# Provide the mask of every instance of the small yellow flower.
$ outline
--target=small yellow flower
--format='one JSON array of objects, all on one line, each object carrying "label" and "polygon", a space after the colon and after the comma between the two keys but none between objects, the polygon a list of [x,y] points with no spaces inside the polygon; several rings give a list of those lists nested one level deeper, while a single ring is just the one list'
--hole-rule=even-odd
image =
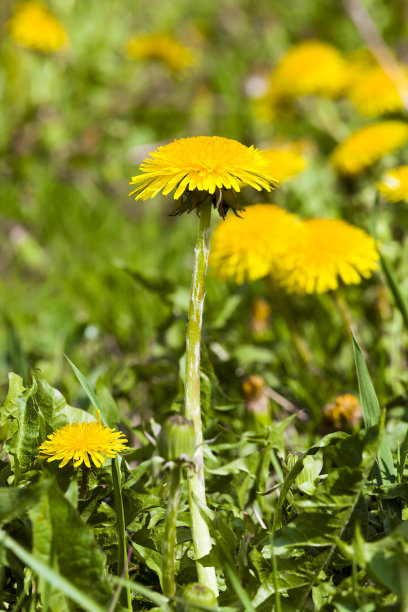
[{"label": "small yellow flower", "polygon": [[[185,194],[203,192],[200,197],[206,193],[217,194],[217,209],[221,202],[224,191],[239,192],[242,186],[247,184],[259,191],[263,189],[270,191],[276,184],[270,163],[263,154],[252,146],[247,147],[234,140],[215,136],[211,137],[200,136],[177,140],[150,153],[151,158],[146,158],[140,166],[141,174],[132,178],[131,185],[138,185],[130,195],[136,194],[135,198],[144,200],[155,197],[161,190],[165,196],[175,189],[174,199],[178,199]],[[190,202],[187,208],[179,207],[178,212],[190,211],[198,205]],[[234,208],[233,204],[228,205]]]},{"label": "small yellow flower", "polygon": [[287,291],[302,294],[321,293],[338,288],[340,278],[345,284],[357,284],[361,282],[361,277],[369,278],[377,268],[379,257],[374,239],[364,231],[338,219],[312,219],[303,222],[301,230],[278,260],[275,275],[280,283]]},{"label": "small yellow flower", "polygon": [[125,45],[125,52],[132,60],[139,60],[150,59],[160,61],[167,65],[169,69],[175,72],[180,72],[195,62],[196,57],[193,51],[181,44],[179,40],[170,34],[164,33],[156,33],[154,34],[146,34],[135,36],[129,39]]},{"label": "small yellow flower", "polygon": [[306,95],[321,95],[331,97],[337,96],[345,86],[346,63],[341,54],[335,47],[318,40],[307,40],[294,45],[280,61],[272,73],[270,80],[270,89],[279,92],[281,96],[296,97]]},{"label": "small yellow flower", "polygon": [[60,21],[43,5],[35,0],[29,0],[18,5],[14,14],[10,20],[8,26],[11,38],[20,45],[28,48],[46,53],[50,53],[58,51],[67,46],[68,42],[68,36]]},{"label": "small yellow flower", "polygon": [[403,146],[408,138],[408,123],[392,120],[387,121],[382,121],[365,126],[353,133],[336,147],[331,156],[331,163],[341,174],[357,174],[395,150]]},{"label": "small yellow flower", "polygon": [[401,65],[401,72],[393,76],[386,72],[379,65],[374,65],[360,74],[348,92],[348,96],[360,113],[365,116],[372,117],[376,117],[386,113],[398,111],[404,109],[404,104],[402,96],[407,95],[408,89],[408,71]]},{"label": "small yellow flower", "polygon": [[306,168],[307,162],[306,158],[299,152],[295,146],[289,146],[276,147],[267,149],[263,151],[264,156],[269,160],[274,170],[274,176],[280,183],[285,181],[300,173]]},{"label": "small yellow flower", "polygon": [[59,465],[60,468],[64,467],[72,458],[74,467],[77,468],[83,463],[89,468],[91,465],[90,460],[98,469],[105,461],[105,457],[113,458],[117,453],[127,449],[126,445],[127,441],[123,433],[116,431],[105,426],[101,423],[99,411],[98,412],[98,422],[87,422],[68,424],[55,432],[49,435],[47,440],[39,448],[41,454],[49,457],[48,462],[56,460],[61,461]]},{"label": "small yellow flower", "polygon": [[243,219],[231,215],[217,226],[212,237],[209,261],[215,275],[222,280],[232,280],[240,285],[247,280],[252,281],[270,274],[279,261],[281,255],[295,240],[300,223],[297,217],[274,205],[264,204],[257,204],[247,208]]},{"label": "small yellow flower", "polygon": [[383,176],[382,180],[377,183],[377,187],[379,191],[388,202],[397,202],[403,200],[408,200],[408,165],[404,165],[397,168],[390,170]]}]

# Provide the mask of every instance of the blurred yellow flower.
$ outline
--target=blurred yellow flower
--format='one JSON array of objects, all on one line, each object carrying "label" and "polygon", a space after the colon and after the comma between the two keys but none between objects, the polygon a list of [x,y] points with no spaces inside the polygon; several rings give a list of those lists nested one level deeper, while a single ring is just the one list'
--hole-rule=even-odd
[{"label": "blurred yellow flower", "polygon": [[125,52],[131,59],[136,60],[150,59],[160,61],[167,65],[169,69],[175,72],[180,72],[195,62],[196,56],[194,52],[180,43],[180,41],[171,34],[165,33],[157,33],[153,34],[143,34],[130,38],[125,45]]},{"label": "blurred yellow flower", "polygon": [[257,204],[247,208],[243,220],[231,215],[217,226],[212,237],[209,262],[214,274],[221,280],[231,280],[240,285],[247,280],[252,281],[270,274],[274,269],[282,253],[286,251],[293,243],[296,238],[300,223],[297,217],[274,205],[264,204]]},{"label": "blurred yellow flower", "polygon": [[395,150],[401,147],[405,143],[408,138],[408,123],[394,120],[382,121],[365,126],[353,133],[336,147],[331,156],[331,163],[340,173],[347,174],[357,174]]},{"label": "blurred yellow flower", "polygon": [[56,52],[67,46],[69,41],[68,36],[61,22],[43,5],[35,0],[29,0],[18,5],[14,14],[8,24],[9,33],[12,39],[19,44],[28,48],[46,53]]},{"label": "blurred yellow flower", "polygon": [[402,99],[402,95],[407,95],[408,91],[408,72],[406,68],[401,65],[401,72],[392,77],[379,66],[374,65],[362,72],[352,85],[347,95],[360,113],[365,116],[375,117],[387,113],[398,111],[404,109],[404,103]]},{"label": "blurred yellow flower", "polygon": [[[155,197],[161,190],[164,196],[176,188],[174,199],[178,199],[187,192],[207,192],[214,195],[218,188],[217,209],[222,199],[223,191],[228,189],[238,193],[242,186],[247,184],[259,191],[263,189],[270,191],[276,184],[270,163],[263,154],[252,146],[247,147],[234,140],[215,136],[211,137],[201,136],[177,140],[150,153],[151,158],[146,158],[140,166],[141,174],[132,178],[131,185],[138,185],[130,195],[136,194],[135,198],[144,200]],[[191,203],[188,211],[196,207]]]},{"label": "blurred yellow flower", "polygon": [[408,200],[408,165],[404,165],[397,168],[387,171],[384,175],[381,181],[377,182],[377,187],[380,193],[383,195],[384,199],[390,202],[397,202],[401,200]]},{"label": "blurred yellow flower", "polygon": [[276,269],[275,276],[283,287],[290,292],[304,294],[321,293],[338,288],[340,278],[345,284],[357,284],[361,282],[361,277],[368,278],[377,269],[379,257],[374,239],[364,231],[338,219],[313,219],[302,222],[302,228],[280,256]]},{"label": "blurred yellow flower", "polygon": [[90,460],[98,468],[106,461],[104,456],[112,458],[119,452],[127,449],[126,445],[127,441],[123,433],[116,431],[105,426],[101,423],[99,411],[98,412],[98,422],[88,422],[68,424],[55,432],[49,435],[47,440],[39,448],[41,454],[49,457],[48,462],[56,460],[61,461],[59,465],[60,468],[64,467],[72,458],[74,467],[77,468],[83,463],[89,468],[91,465]]},{"label": "blurred yellow flower", "polygon": [[334,97],[339,94],[345,85],[346,69],[346,63],[341,54],[335,47],[318,40],[307,40],[294,45],[280,61],[272,73],[270,79],[270,91],[274,91],[282,96],[295,97],[305,95],[322,95],[330,97]]},{"label": "blurred yellow flower", "polygon": [[281,146],[283,147],[276,147],[263,150],[264,156],[270,161],[275,177],[279,182],[283,182],[289,179],[303,171],[306,168],[307,162],[306,158],[300,153],[296,146],[290,147]]}]

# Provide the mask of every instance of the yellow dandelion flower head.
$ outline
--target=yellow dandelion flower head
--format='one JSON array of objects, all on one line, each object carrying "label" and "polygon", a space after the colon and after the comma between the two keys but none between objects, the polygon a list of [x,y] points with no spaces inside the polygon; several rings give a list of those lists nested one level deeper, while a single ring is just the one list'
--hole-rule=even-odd
[{"label": "yellow dandelion flower head", "polygon": [[62,468],[72,459],[75,468],[79,467],[83,462],[87,468],[91,467],[91,461],[98,469],[105,461],[105,457],[113,458],[117,453],[127,449],[126,445],[127,441],[123,433],[116,431],[105,426],[101,422],[98,410],[98,422],[87,422],[68,424],[55,432],[49,435],[47,440],[40,446],[40,453],[45,456],[48,456],[48,462],[57,460],[62,462],[58,466]]},{"label": "yellow dandelion flower head", "polygon": [[209,262],[213,273],[221,280],[231,280],[238,284],[248,281],[252,281],[270,274],[283,251],[287,248],[287,244],[295,237],[300,223],[297,217],[274,205],[266,204],[258,204],[248,207],[242,219],[232,215],[218,225],[212,236]]},{"label": "yellow dandelion flower head", "polygon": [[295,97],[305,95],[321,95],[333,97],[339,94],[345,85],[346,69],[346,63],[339,50],[329,44],[316,40],[306,40],[293,46],[281,60],[271,74],[270,89],[277,91],[286,96]]},{"label": "yellow dandelion flower head", "polygon": [[125,45],[125,52],[131,60],[142,60],[149,59],[162,62],[167,65],[169,69],[175,72],[180,72],[195,62],[196,56],[193,50],[185,46],[175,37],[171,34],[165,33],[156,33],[152,34],[144,34],[131,37]]},{"label": "yellow dandelion flower head", "polygon": [[408,201],[408,165],[404,165],[386,172],[381,181],[377,182],[377,187],[380,193],[383,195],[384,199],[390,202],[397,202],[403,200]]},{"label": "yellow dandelion flower head", "polygon": [[362,115],[370,117],[376,117],[386,113],[402,110],[404,107],[403,97],[407,96],[408,88],[408,71],[405,67],[401,66],[400,71],[394,75],[384,71],[382,67],[375,65],[361,73],[359,78],[355,80],[348,93],[348,96],[357,109]]},{"label": "yellow dandelion flower head", "polygon": [[159,148],[150,154],[151,158],[146,158],[140,166],[141,174],[132,178],[131,185],[138,185],[130,195],[136,194],[135,198],[144,200],[155,197],[161,190],[165,196],[175,189],[174,199],[178,199],[186,192],[196,190],[215,194],[216,189],[239,192],[242,186],[247,184],[259,191],[263,189],[270,191],[276,184],[270,163],[263,154],[252,146],[248,148],[235,140],[214,136],[200,136],[177,140]]},{"label": "yellow dandelion flower head", "polygon": [[61,22],[44,6],[35,0],[29,0],[18,5],[16,10],[9,22],[8,27],[11,38],[20,45],[34,50],[46,53],[50,53],[58,51],[66,47],[69,41],[68,36]]},{"label": "yellow dandelion flower head", "polygon": [[276,277],[283,287],[292,292],[302,294],[322,293],[338,288],[340,278],[345,284],[357,284],[361,282],[361,277],[369,278],[377,268],[379,256],[374,239],[364,231],[338,219],[312,219],[302,222],[302,230],[280,258],[278,264]]},{"label": "yellow dandelion flower head", "polygon": [[354,132],[337,146],[333,152],[330,159],[333,166],[342,174],[357,174],[395,150],[403,146],[408,138],[408,123],[394,120],[382,121],[365,126]]},{"label": "yellow dandelion flower head", "polygon": [[263,152],[264,156],[269,160],[273,169],[275,178],[281,183],[293,177],[303,171],[307,165],[307,161],[304,155],[300,152],[298,146],[289,144],[288,145],[278,146],[266,149]]}]

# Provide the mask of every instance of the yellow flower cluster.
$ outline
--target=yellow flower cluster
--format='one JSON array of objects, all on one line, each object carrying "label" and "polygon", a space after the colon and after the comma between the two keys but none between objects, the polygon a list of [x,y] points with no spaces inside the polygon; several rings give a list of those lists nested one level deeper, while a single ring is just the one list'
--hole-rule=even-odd
[{"label": "yellow flower cluster", "polygon": [[384,198],[386,200],[390,202],[397,202],[403,200],[408,201],[408,165],[404,165],[386,172],[381,181],[377,182],[377,188]]},{"label": "yellow flower cluster", "polygon": [[9,33],[12,39],[20,45],[34,50],[46,53],[56,52],[67,46],[68,42],[68,36],[63,26],[59,20],[51,14],[49,10],[40,3],[35,0],[29,0],[18,5],[16,10],[8,24]]},{"label": "yellow flower cluster", "polygon": [[380,121],[363,127],[354,132],[336,147],[331,156],[331,163],[339,173],[343,174],[354,175],[361,172],[390,153],[403,146],[408,139],[408,123],[394,120]]},{"label": "yellow flower cluster", "polygon": [[360,229],[352,226],[344,221],[335,219],[314,219],[303,221],[275,206],[258,204],[247,208],[244,220],[233,217],[229,217],[216,228],[212,240],[212,249],[210,253],[210,264],[216,276],[223,280],[230,279],[238,283],[270,275],[287,291],[302,294],[321,293],[339,288],[339,278],[346,284],[360,283],[362,277],[369,278],[377,268],[379,256],[373,238]]},{"label": "yellow flower cluster", "polygon": [[165,33],[156,33],[154,34],[143,34],[130,38],[125,45],[125,52],[130,59],[137,60],[149,59],[163,62],[168,68],[174,72],[180,72],[195,62],[196,57],[193,51],[180,43],[180,41],[171,34]]}]

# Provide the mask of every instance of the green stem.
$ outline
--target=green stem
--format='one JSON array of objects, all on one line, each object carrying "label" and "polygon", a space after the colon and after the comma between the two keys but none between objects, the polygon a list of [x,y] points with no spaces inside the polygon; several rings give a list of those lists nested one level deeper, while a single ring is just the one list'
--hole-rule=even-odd
[{"label": "green stem", "polygon": [[[117,518],[117,524],[119,540],[118,545],[117,574],[120,577],[127,579],[129,578],[128,569],[128,563],[126,547],[126,532],[124,514],[122,493],[121,484],[121,475],[118,455],[111,461],[114,499],[114,505]],[[128,610],[132,610],[131,596],[129,588],[127,587],[121,594],[121,602]]]},{"label": "green stem", "polygon": [[167,510],[165,522],[164,538],[162,548],[162,588],[165,595],[170,597],[174,595],[176,590],[175,579],[175,560],[176,528],[177,516],[180,494],[181,468],[178,464],[171,471]]},{"label": "green stem", "polygon": [[80,490],[79,495],[79,499],[81,500],[85,500],[86,498],[87,490],[88,486],[89,476],[90,469],[84,465],[82,467],[82,474]]},{"label": "green stem", "polygon": [[195,454],[196,472],[188,479],[189,489],[189,498],[193,544],[195,553],[198,578],[200,583],[210,588],[218,597],[218,589],[214,567],[205,567],[199,563],[198,559],[208,554],[212,546],[208,526],[201,514],[197,499],[205,506],[206,502],[203,462],[203,439],[200,408],[200,355],[202,318],[204,302],[204,285],[209,253],[209,243],[211,212],[211,201],[200,205],[200,214],[197,241],[195,251],[195,260],[191,290],[187,331],[186,355],[185,392],[185,416],[193,422],[197,449]]}]

